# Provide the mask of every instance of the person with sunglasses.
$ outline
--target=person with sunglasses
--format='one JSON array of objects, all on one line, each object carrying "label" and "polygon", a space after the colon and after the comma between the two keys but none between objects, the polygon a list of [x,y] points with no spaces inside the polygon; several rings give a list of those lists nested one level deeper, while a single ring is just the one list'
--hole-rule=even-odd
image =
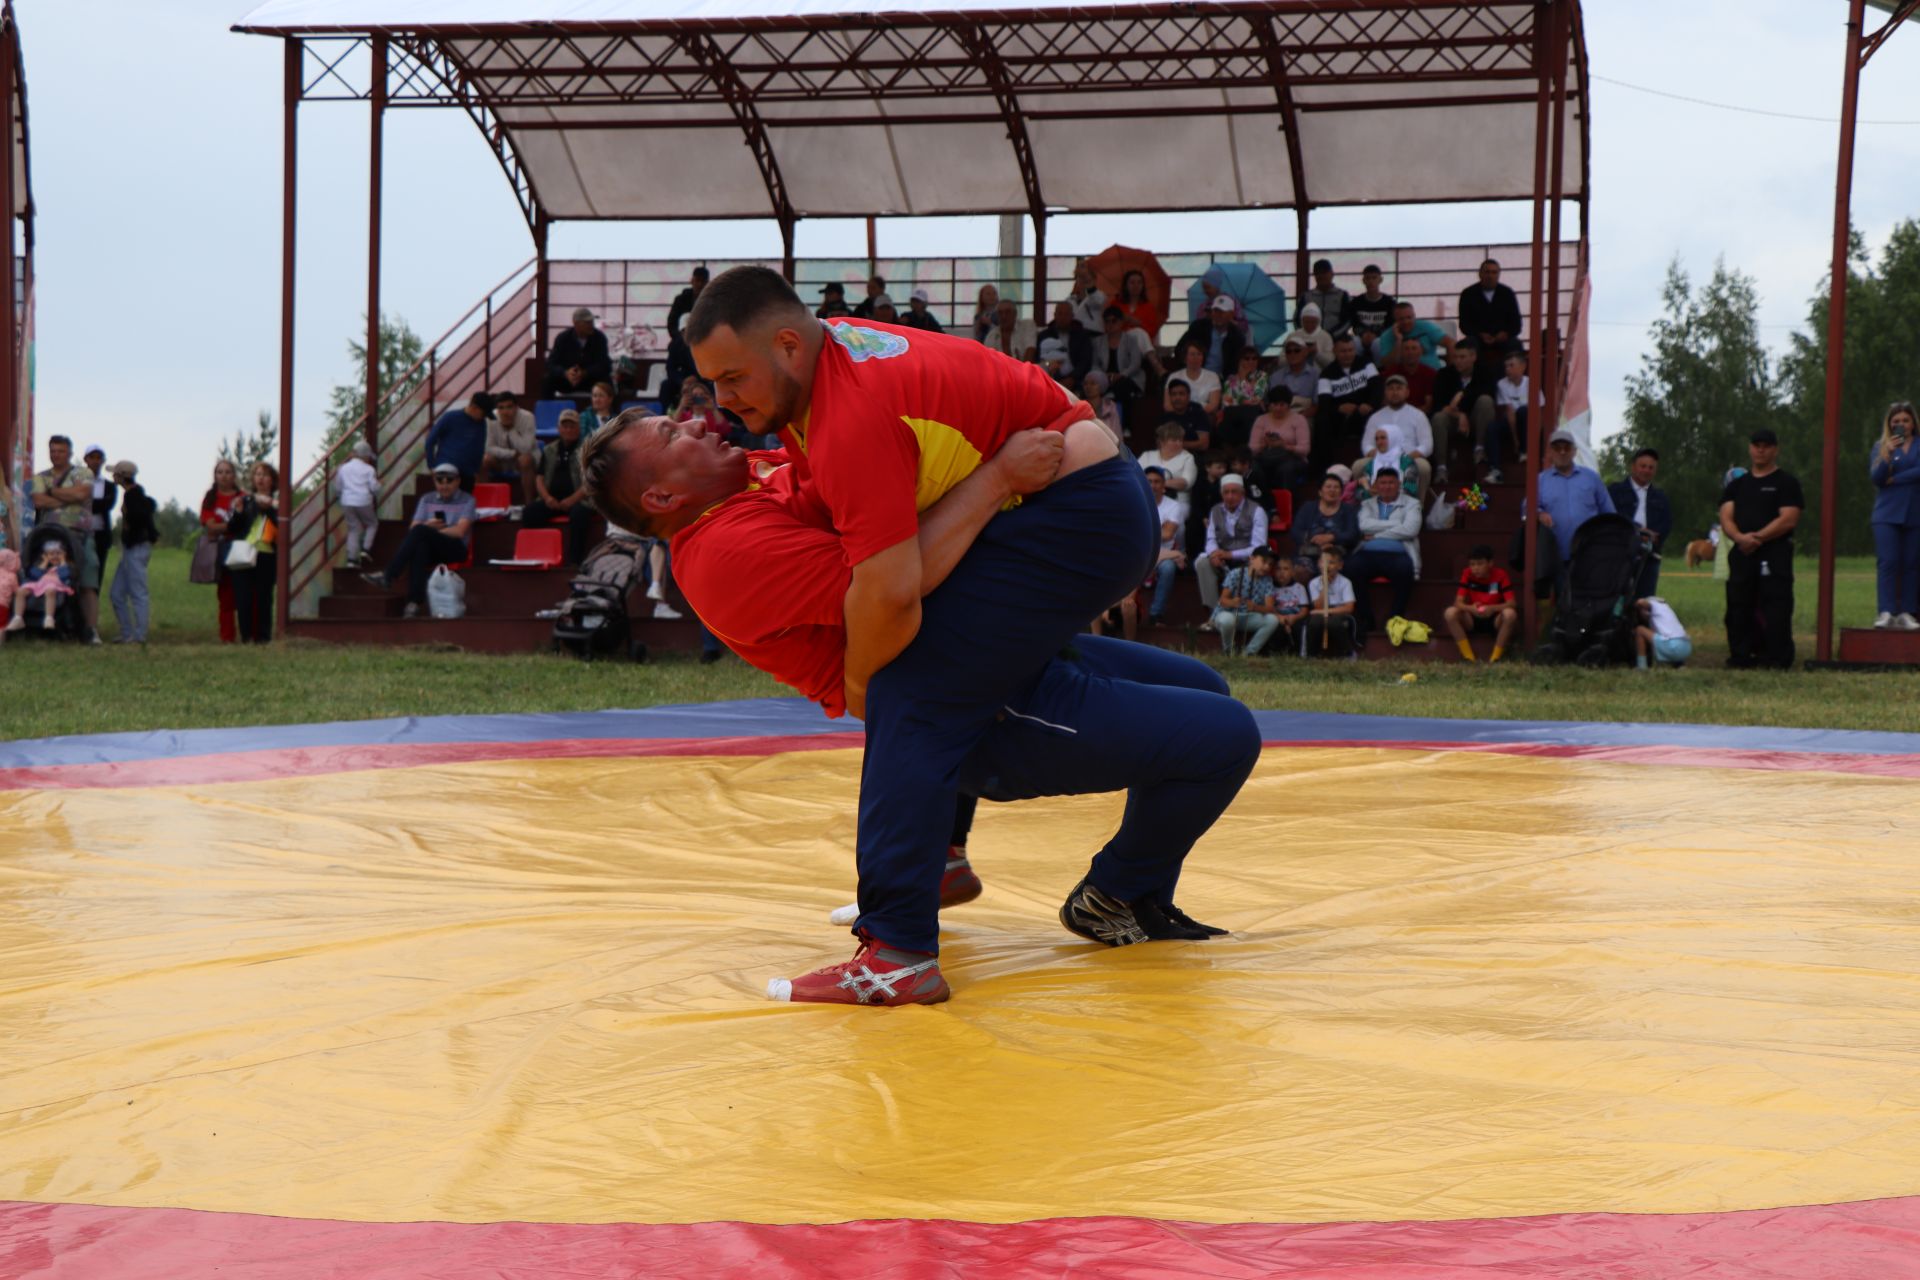
[{"label": "person with sunglasses", "polygon": [[458,564],[468,559],[475,509],[475,498],[461,488],[462,472],[454,462],[441,462],[432,469],[434,491],[419,498],[410,528],[385,570],[365,573],[363,579],[378,588],[386,588],[403,573],[407,578],[407,601],[402,616],[413,619],[423,613],[429,579],[436,565]]}]

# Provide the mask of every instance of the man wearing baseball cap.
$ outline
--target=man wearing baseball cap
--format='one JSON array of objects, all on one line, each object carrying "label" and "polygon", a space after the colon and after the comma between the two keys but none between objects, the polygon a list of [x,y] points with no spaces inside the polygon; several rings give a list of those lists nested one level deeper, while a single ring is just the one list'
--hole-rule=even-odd
[{"label": "man wearing baseball cap", "polygon": [[546,394],[560,397],[589,394],[594,382],[612,382],[612,367],[608,339],[595,325],[595,315],[589,308],[581,307],[572,312],[572,326],[561,333],[555,341],[547,361]]},{"label": "man wearing baseball cap", "polygon": [[1547,448],[1549,465],[1539,474],[1540,524],[1553,532],[1562,563],[1569,556],[1572,540],[1578,528],[1595,515],[1616,511],[1605,486],[1596,472],[1577,463],[1577,440],[1571,431],[1561,427],[1552,433]]},{"label": "man wearing baseball cap", "polygon": [[928,292],[922,288],[915,288],[910,295],[908,312],[898,318],[897,324],[922,331],[938,333],[944,332],[944,328],[940,321],[928,310],[929,298]]},{"label": "man wearing baseball cap", "polygon": [[1732,547],[1729,553],[1725,624],[1729,642],[1729,668],[1773,667],[1790,670],[1796,655],[1791,624],[1794,606],[1792,533],[1804,509],[1803,489],[1797,478],[1777,466],[1778,440],[1773,429],[1762,427],[1749,434],[1750,470],[1726,484],[1719,509],[1719,526]]},{"label": "man wearing baseball cap", "polygon": [[1238,366],[1240,353],[1246,342],[1246,335],[1236,322],[1237,304],[1231,296],[1219,293],[1214,299],[1204,315],[1186,330],[1174,347],[1176,354],[1189,344],[1197,346],[1202,354],[1202,367],[1223,379],[1233,374]]},{"label": "man wearing baseball cap", "polygon": [[423,611],[429,577],[437,565],[462,563],[469,558],[475,503],[473,496],[461,489],[462,473],[452,462],[441,462],[432,469],[434,491],[419,498],[410,528],[385,570],[363,574],[365,581],[384,589],[403,574],[407,577],[407,601],[402,616],[413,619]]}]

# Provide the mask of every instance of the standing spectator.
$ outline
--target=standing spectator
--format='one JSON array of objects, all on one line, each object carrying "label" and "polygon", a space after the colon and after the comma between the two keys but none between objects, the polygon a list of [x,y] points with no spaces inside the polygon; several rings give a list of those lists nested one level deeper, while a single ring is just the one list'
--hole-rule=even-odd
[{"label": "standing spectator", "polygon": [[595,383],[592,389],[589,408],[581,412],[581,422],[583,439],[591,436],[594,431],[605,425],[618,415],[614,389],[608,382]]},{"label": "standing spectator", "polygon": [[1167,420],[1181,425],[1186,440],[1195,450],[1206,451],[1211,447],[1212,421],[1208,414],[1193,402],[1191,394],[1192,385],[1177,374],[1169,376],[1165,390]]},{"label": "standing spectator", "polygon": [[1495,637],[1488,663],[1498,663],[1504,655],[1518,620],[1515,591],[1508,570],[1495,564],[1493,548],[1482,543],[1470,549],[1467,568],[1461,574],[1455,602],[1445,610],[1444,619],[1464,660],[1470,663],[1477,661],[1468,633],[1490,632]]},{"label": "standing spectator", "polygon": [[988,334],[997,324],[998,307],[1000,299],[995,285],[988,283],[980,286],[977,295],[976,309],[972,324],[974,340],[985,343]]},{"label": "standing spectator", "polygon": [[1301,655],[1311,657],[1356,657],[1361,641],[1356,618],[1357,596],[1351,580],[1342,573],[1346,555],[1337,545],[1326,547],[1319,558],[1317,571],[1308,583],[1309,609],[1301,636]]},{"label": "standing spectator", "polygon": [[612,363],[606,334],[596,327],[594,312],[582,306],[573,312],[571,326],[557,337],[548,358],[545,394],[559,397],[588,396],[593,382],[612,380]]},{"label": "standing spectator", "polygon": [[1248,500],[1244,479],[1228,471],[1219,480],[1220,501],[1208,513],[1203,555],[1194,564],[1203,605],[1211,612],[1219,603],[1219,583],[1222,574],[1233,565],[1246,563],[1255,547],[1267,545],[1268,520],[1265,512],[1258,504]]},{"label": "standing spectator", "polygon": [[461,563],[469,558],[475,505],[472,495],[461,490],[458,467],[444,461],[433,469],[434,491],[419,498],[408,532],[385,570],[363,574],[366,581],[378,588],[386,588],[403,573],[407,578],[407,602],[402,613],[405,618],[418,618],[424,608],[429,578],[436,565]]},{"label": "standing spectator", "polygon": [[1350,329],[1362,344],[1371,344],[1381,336],[1393,322],[1395,299],[1381,290],[1383,274],[1378,264],[1369,264],[1362,271],[1363,292],[1348,299],[1344,314]]},{"label": "standing spectator", "polygon": [[816,311],[816,318],[825,320],[841,314],[851,314],[845,303],[845,288],[842,283],[835,281],[824,285],[820,291],[822,298],[822,304]]},{"label": "standing spectator", "polygon": [[[1477,364],[1477,353],[1470,343],[1464,341],[1455,345],[1447,366],[1436,375],[1432,394],[1433,408],[1429,419],[1437,447],[1450,449],[1450,442],[1463,438],[1471,445],[1476,465],[1488,459],[1488,437],[1497,417],[1495,377]],[[1489,483],[1500,483],[1502,476],[1496,463],[1491,467],[1486,478]]]},{"label": "standing spectator", "polygon": [[1302,409],[1306,401],[1294,402],[1287,387],[1275,385],[1268,388],[1265,398],[1266,410],[1250,427],[1248,447],[1253,459],[1253,472],[1269,492],[1293,488],[1306,473],[1311,446],[1311,424]]},{"label": "standing spectator", "polygon": [[1195,322],[1175,346],[1197,345],[1202,353],[1201,367],[1220,378],[1230,375],[1238,366],[1241,351],[1246,345],[1245,333],[1235,320],[1235,301],[1224,293],[1213,299],[1205,316]]},{"label": "standing spectator", "polygon": [[[681,291],[670,308],[667,321],[669,340],[667,355],[660,392],[663,403],[672,403],[678,396],[681,382],[695,373],[692,357],[681,330],[682,323],[692,310],[710,277],[707,266],[696,266],[691,272],[689,286]],[[589,389],[592,382],[606,379],[584,378],[583,385]],[[574,318],[578,325],[578,312]]]},{"label": "standing spectator", "polygon": [[216,547],[218,628],[221,644],[234,644],[238,638],[236,607],[232,577],[225,564],[228,538],[228,523],[234,506],[242,496],[235,464],[222,458],[213,469],[212,484],[203,497],[200,512],[203,538],[212,540]]},{"label": "standing spectator", "polygon": [[1392,589],[1391,616],[1404,616],[1420,567],[1418,537],[1422,523],[1420,504],[1401,492],[1397,474],[1384,469],[1373,476],[1373,493],[1360,504],[1357,518],[1362,541],[1348,563],[1349,575],[1356,585],[1356,616],[1361,639],[1376,629],[1369,585],[1376,577],[1386,577]]},{"label": "standing spectator", "polygon": [[1553,532],[1561,564],[1568,560],[1574,536],[1580,526],[1597,514],[1612,514],[1616,510],[1605,486],[1596,472],[1576,463],[1576,439],[1570,431],[1562,428],[1553,433],[1548,447],[1549,465],[1539,475],[1540,525]]},{"label": "standing spectator", "polygon": [[462,487],[470,490],[482,466],[487,442],[487,420],[495,407],[495,397],[483,392],[475,392],[464,407],[450,409],[442,413],[430,429],[426,438],[424,460],[430,469],[445,463],[451,463],[460,474]]},{"label": "standing spectator", "polygon": [[1430,414],[1433,408],[1432,397],[1439,373],[1424,363],[1420,341],[1415,337],[1407,337],[1400,342],[1387,361],[1378,366],[1383,376],[1399,375],[1406,380],[1408,391],[1408,403],[1425,415]]},{"label": "standing spectator", "polygon": [[1244,636],[1243,655],[1249,658],[1259,656],[1282,622],[1275,603],[1274,552],[1264,544],[1253,549],[1246,564],[1229,571],[1223,581],[1217,607],[1213,610],[1211,622],[1220,635],[1223,655],[1231,656],[1235,651],[1236,634]]},{"label": "standing spectator", "polygon": [[[670,341],[684,343],[681,326],[690,313],[710,279],[710,269],[703,264],[693,268],[690,274],[688,286],[678,293],[670,307],[666,323]],[[581,319],[581,311],[576,311],[573,318],[577,327]],[[828,289],[841,290],[841,285],[829,285]],[[587,317],[590,323],[592,317],[589,311]]]},{"label": "standing spectator", "polygon": [[1165,309],[1149,300],[1144,272],[1131,270],[1124,275],[1119,295],[1112,304],[1122,312],[1130,324],[1142,330],[1150,345],[1157,340],[1158,334],[1166,319]]},{"label": "standing spectator", "polygon": [[1095,274],[1086,258],[1077,261],[1074,271],[1072,287],[1068,296],[1071,305],[1073,322],[1089,335],[1100,332],[1102,328],[1102,317],[1107,305],[1107,297],[1097,284]]},{"label": "standing spectator", "polygon": [[1878,612],[1874,627],[1920,631],[1920,441],[1915,440],[1919,423],[1913,405],[1899,401],[1890,407],[1883,424],[1883,433],[1870,454],[1869,478],[1876,492],[1871,518],[1876,547]]},{"label": "standing spectator", "polygon": [[1322,553],[1329,547],[1336,547],[1344,552],[1352,549],[1360,540],[1356,508],[1344,501],[1345,481],[1330,472],[1321,480],[1316,501],[1304,504],[1296,513],[1291,531],[1295,553],[1316,566]]},{"label": "standing spectator", "polygon": [[1499,361],[1517,343],[1521,328],[1521,316],[1517,298],[1513,290],[1500,282],[1501,267],[1498,261],[1488,258],[1480,265],[1478,282],[1462,290],[1458,303],[1459,323],[1463,337],[1474,338],[1482,360]]},{"label": "standing spectator", "polygon": [[[1319,365],[1310,359],[1307,341],[1298,334],[1291,334],[1282,342],[1283,364],[1269,376],[1269,386],[1284,386],[1295,400],[1304,399],[1311,403],[1317,402],[1319,374]],[[1308,417],[1312,417],[1312,411],[1308,409]]]},{"label": "standing spectator", "polygon": [[1268,375],[1260,369],[1260,353],[1250,345],[1242,346],[1236,367],[1223,382],[1222,408],[1245,407],[1259,408],[1264,405],[1268,386]]},{"label": "standing spectator", "polygon": [[1310,303],[1300,309],[1296,328],[1287,335],[1283,342],[1291,342],[1297,339],[1306,347],[1308,358],[1316,370],[1322,368],[1335,357],[1335,335],[1322,324],[1321,310],[1317,305]]},{"label": "standing spectator", "polygon": [[1173,388],[1183,385],[1188,389],[1190,402],[1206,415],[1210,424],[1218,418],[1223,394],[1223,382],[1218,374],[1204,367],[1203,347],[1199,343],[1187,342],[1180,349],[1182,366],[1169,374],[1163,391],[1164,407],[1172,410]]},{"label": "standing spectator", "polygon": [[110,597],[113,610],[119,625],[118,643],[145,644],[148,638],[149,616],[148,566],[152,550],[159,537],[155,518],[157,505],[136,481],[138,469],[134,462],[124,460],[114,464],[110,473],[113,481],[123,492],[119,528],[123,551],[113,579]]},{"label": "standing spectator", "polygon": [[1303,314],[1308,305],[1318,308],[1321,325],[1336,338],[1349,330],[1352,319],[1350,294],[1335,286],[1335,274],[1332,262],[1324,258],[1315,262],[1312,269],[1313,286],[1302,294],[1296,305],[1296,323]]},{"label": "standing spectator", "polygon": [[524,507],[522,522],[524,528],[544,528],[556,523],[566,523],[566,557],[569,564],[580,565],[588,552],[594,509],[587,501],[582,479],[580,452],[582,438],[581,419],[577,411],[568,408],[559,415],[556,439],[543,454],[539,472],[534,477],[537,494]]},{"label": "standing spectator", "polygon": [[1347,457],[1357,452],[1364,424],[1383,401],[1383,382],[1371,360],[1357,355],[1355,341],[1350,335],[1335,340],[1334,359],[1321,370],[1317,388],[1318,407],[1314,419],[1313,465],[1317,471],[1338,460],[1336,455],[1345,452]]},{"label": "standing spectator", "polygon": [[1111,393],[1107,375],[1096,368],[1088,371],[1082,381],[1081,390],[1082,397],[1093,411],[1095,418],[1105,426],[1119,445],[1126,446],[1126,434],[1120,412]]},{"label": "standing spectator", "polygon": [[[857,318],[876,318],[873,313],[879,299],[886,296],[886,281],[876,273],[867,280],[865,288],[866,296],[853,307],[853,315]],[[892,304],[889,298],[888,305]]]},{"label": "standing spectator", "polygon": [[1692,655],[1691,641],[1673,609],[1666,601],[1657,597],[1636,600],[1635,648],[1637,669],[1648,670],[1651,664],[1681,667]]},{"label": "standing spectator", "polygon": [[944,333],[944,325],[928,310],[929,296],[925,289],[917,288],[910,293],[908,314],[900,317],[898,323],[906,327],[928,332]]},{"label": "standing spectator", "polygon": [[1409,402],[1409,382],[1403,375],[1395,374],[1383,380],[1385,404],[1368,417],[1364,438],[1372,440],[1379,428],[1389,425],[1397,429],[1402,448],[1418,473],[1411,476],[1402,468],[1403,487],[1413,496],[1425,496],[1432,491],[1434,439],[1428,415]]},{"label": "standing spectator", "polygon": [[1412,339],[1420,344],[1422,363],[1436,371],[1442,367],[1453,346],[1453,340],[1438,323],[1417,318],[1414,304],[1404,299],[1395,304],[1393,325],[1378,337],[1372,350],[1376,360],[1384,361],[1390,357],[1396,357],[1402,343]]},{"label": "standing spectator", "polygon": [[1160,625],[1172,595],[1178,572],[1188,564],[1184,548],[1184,528],[1187,516],[1186,508],[1166,488],[1166,471],[1150,464],[1145,471],[1155,502],[1160,529],[1160,540],[1155,567],[1149,581],[1152,591],[1149,613],[1149,625]]},{"label": "standing spectator", "polygon": [[246,541],[255,548],[254,565],[232,570],[238,634],[241,644],[271,642],[277,566],[278,501],[279,475],[273,466],[261,460],[249,470],[249,490],[234,503],[229,519],[228,542]]},{"label": "standing spectator", "polygon": [[533,415],[520,412],[515,393],[504,390],[495,396],[495,410],[486,423],[486,443],[481,475],[487,479],[505,479],[510,475],[519,482],[522,505],[533,500],[538,445]]},{"label": "standing spectator", "polygon": [[103,585],[108,581],[106,571],[112,544],[112,514],[118,491],[106,467],[106,451],[97,443],[88,445],[83,455],[83,463],[93,475],[90,526],[98,564],[99,579]]},{"label": "standing spectator", "polygon": [[1110,390],[1119,404],[1127,405],[1140,398],[1146,392],[1149,371],[1154,377],[1163,377],[1165,372],[1144,330],[1132,324],[1117,306],[1110,306],[1102,313],[1103,329],[1090,343],[1090,354],[1093,366],[1106,374]]},{"label": "standing spectator", "polygon": [[1158,469],[1162,471],[1166,489],[1181,508],[1180,520],[1185,524],[1191,509],[1191,490],[1198,477],[1198,465],[1195,456],[1186,448],[1184,424],[1176,421],[1166,421],[1156,431],[1157,448],[1139,453],[1138,461],[1143,470]]},{"label": "standing spectator", "polygon": [[1659,554],[1674,524],[1668,495],[1654,484],[1659,467],[1659,453],[1651,448],[1641,448],[1631,460],[1628,478],[1609,485],[1608,492],[1615,511],[1630,516],[1643,534],[1649,535],[1652,554],[1647,559],[1636,590],[1636,599],[1656,597],[1661,562]]},{"label": "standing spectator", "polygon": [[983,340],[983,344],[1018,361],[1031,362],[1036,358],[1037,350],[1036,328],[1033,321],[1020,316],[1017,303],[1013,299],[1003,298],[996,305],[995,324]]},{"label": "standing spectator", "polygon": [[1090,335],[1081,331],[1074,323],[1072,305],[1064,300],[1055,304],[1051,322],[1036,335],[1037,356],[1040,364],[1057,380],[1069,386],[1075,385],[1092,365]]},{"label": "standing spectator", "polygon": [[[1805,505],[1800,481],[1777,465],[1778,440],[1771,428],[1760,428],[1749,435],[1750,469],[1724,489],[1719,517],[1725,538],[1731,542],[1725,621],[1730,652],[1728,667],[1745,668],[1762,665],[1790,670],[1795,652],[1792,624],[1794,602],[1792,533]],[[1763,631],[1755,636],[1756,615]]]},{"label": "standing spectator", "polygon": [[334,474],[332,484],[334,495],[342,511],[346,527],[346,568],[357,568],[364,564],[370,555],[378,529],[379,480],[373,463],[374,454],[369,442],[361,438],[352,445],[351,455]]},{"label": "standing spectator", "polygon": [[74,533],[82,547],[81,561],[68,567],[91,645],[101,643],[97,632],[100,565],[95,541],[89,536],[92,517],[94,474],[84,466],[73,463],[71,439],[59,433],[48,438],[49,467],[33,476],[28,485],[29,500],[36,514],[36,523],[43,521],[61,525]]}]

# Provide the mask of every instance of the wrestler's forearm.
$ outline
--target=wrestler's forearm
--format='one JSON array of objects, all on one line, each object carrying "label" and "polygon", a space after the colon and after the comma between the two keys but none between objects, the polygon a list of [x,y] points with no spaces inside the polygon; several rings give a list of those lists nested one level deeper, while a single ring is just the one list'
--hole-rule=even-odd
[{"label": "wrestler's forearm", "polygon": [[1013,495],[1012,488],[1000,470],[989,462],[979,467],[921,515],[918,539],[920,560],[920,595],[925,596],[937,588],[953,570],[989,521]]},{"label": "wrestler's forearm", "polygon": [[869,678],[906,648],[918,631],[921,616],[919,587],[918,540],[909,539],[878,553],[855,566],[843,606],[847,641],[844,665],[846,688],[855,707],[861,704]]}]

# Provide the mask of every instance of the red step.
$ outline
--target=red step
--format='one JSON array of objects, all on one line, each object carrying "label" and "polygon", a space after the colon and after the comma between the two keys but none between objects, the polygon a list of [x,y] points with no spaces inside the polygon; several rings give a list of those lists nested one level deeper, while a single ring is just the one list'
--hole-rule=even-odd
[{"label": "red step", "polygon": [[1920,665],[1920,632],[1865,628],[1842,628],[1840,633],[1839,662],[1883,665]]}]

